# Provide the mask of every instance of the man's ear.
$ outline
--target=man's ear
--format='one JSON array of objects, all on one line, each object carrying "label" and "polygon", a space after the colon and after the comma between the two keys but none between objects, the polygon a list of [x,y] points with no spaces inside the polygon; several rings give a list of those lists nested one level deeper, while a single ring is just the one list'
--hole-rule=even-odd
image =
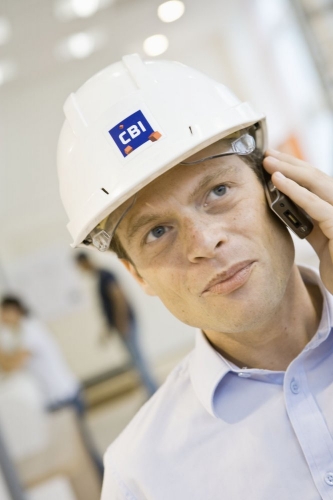
[{"label": "man's ear", "polygon": [[138,272],[136,268],[131,262],[126,259],[119,259],[120,261],[130,273],[138,283],[147,295],[156,296],[155,292],[152,288],[142,277]]}]

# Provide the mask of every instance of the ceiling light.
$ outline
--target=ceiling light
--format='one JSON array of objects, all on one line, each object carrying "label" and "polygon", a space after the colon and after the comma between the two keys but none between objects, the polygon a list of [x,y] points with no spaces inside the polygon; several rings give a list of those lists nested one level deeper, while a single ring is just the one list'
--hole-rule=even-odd
[{"label": "ceiling light", "polygon": [[167,37],[163,35],[159,34],[158,35],[154,35],[146,39],[143,44],[143,48],[146,54],[150,56],[157,56],[163,53],[167,50],[169,43]]},{"label": "ceiling light", "polygon": [[65,39],[59,41],[54,50],[56,58],[63,61],[68,61],[72,59],[82,59],[88,57],[94,52],[103,48],[108,42],[108,38],[107,33],[99,29],[95,29],[88,32],[82,32],[74,34]]},{"label": "ceiling light", "polygon": [[157,13],[160,20],[167,23],[172,22],[178,19],[183,15],[185,10],[185,6],[183,2],[178,0],[171,0],[161,4],[158,8]]},{"label": "ceiling light", "polygon": [[84,18],[89,17],[96,13],[99,8],[100,1],[98,0],[71,0],[71,7],[74,14],[78,17]]},{"label": "ceiling light", "polygon": [[69,21],[79,17],[80,18],[85,18],[89,17],[93,15],[99,10],[107,7],[114,3],[117,0],[56,0],[53,6],[53,10],[54,14],[59,20],[64,21]]},{"label": "ceiling light", "polygon": [[69,52],[73,58],[82,59],[87,57],[93,53],[94,49],[94,37],[87,33],[81,32],[70,36],[67,40],[67,45]]},{"label": "ceiling light", "polygon": [[0,45],[7,43],[11,36],[12,30],[10,22],[4,17],[0,17]]}]

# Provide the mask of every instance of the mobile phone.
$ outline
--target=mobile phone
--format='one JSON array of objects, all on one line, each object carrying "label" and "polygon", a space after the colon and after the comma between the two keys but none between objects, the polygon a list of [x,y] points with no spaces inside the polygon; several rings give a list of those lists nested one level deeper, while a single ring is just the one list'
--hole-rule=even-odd
[{"label": "mobile phone", "polygon": [[297,205],[288,197],[279,191],[274,185],[271,179],[271,175],[262,166],[262,171],[263,175],[265,192],[268,203],[271,209],[299,238],[304,239],[310,234],[313,228],[313,224],[311,219],[303,209]]}]

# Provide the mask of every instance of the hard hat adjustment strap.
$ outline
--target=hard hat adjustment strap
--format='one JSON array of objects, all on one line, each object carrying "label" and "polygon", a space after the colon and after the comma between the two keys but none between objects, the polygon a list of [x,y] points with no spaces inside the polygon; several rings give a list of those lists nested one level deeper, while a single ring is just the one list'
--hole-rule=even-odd
[{"label": "hard hat adjustment strap", "polygon": [[107,228],[108,224],[107,218],[105,224],[106,228],[104,229],[101,228],[100,224],[95,227],[93,231],[91,231],[87,238],[83,242],[84,244],[89,245],[92,243],[99,251],[103,252],[108,250],[110,246],[111,242],[116,230],[121,222],[125,216],[135,204],[137,197],[137,192],[132,200],[130,204],[124,211],[114,226],[110,229]]}]

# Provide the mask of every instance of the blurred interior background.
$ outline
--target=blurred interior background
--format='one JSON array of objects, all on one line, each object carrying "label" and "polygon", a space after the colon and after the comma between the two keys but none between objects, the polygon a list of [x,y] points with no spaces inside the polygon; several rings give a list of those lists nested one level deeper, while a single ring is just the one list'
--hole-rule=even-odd
[{"label": "blurred interior background", "polygon": [[[87,407],[85,423],[99,453],[103,452],[147,398],[128,352],[117,335],[113,334],[102,341],[101,334],[107,328],[96,291],[96,276],[88,276],[78,268],[66,228],[67,220],[59,198],[56,165],[56,145],[64,117],[62,107],[66,97],[97,71],[118,60],[125,54],[136,52],[143,57],[177,60],[194,67],[225,83],[242,99],[250,101],[267,115],[270,146],[296,155],[333,176],[333,0],[189,0],[165,2],[156,0],[0,0],[0,228],[0,298],[9,293],[20,297],[49,330],[69,368],[82,386]],[[26,379],[18,380],[3,372],[0,378],[0,499],[83,500],[87,498],[81,473],[93,467],[85,453],[82,435],[69,412],[44,413]],[[88,252],[95,265],[113,273],[135,311],[139,327],[141,347],[155,379],[161,384],[171,369],[193,346],[194,331],[171,316],[157,298],[145,296],[113,255]],[[317,266],[317,259],[307,242],[295,240],[298,262]],[[88,494],[90,499],[98,498],[99,483],[95,476],[90,480],[98,486]],[[55,435],[57,444],[51,442]]]}]

